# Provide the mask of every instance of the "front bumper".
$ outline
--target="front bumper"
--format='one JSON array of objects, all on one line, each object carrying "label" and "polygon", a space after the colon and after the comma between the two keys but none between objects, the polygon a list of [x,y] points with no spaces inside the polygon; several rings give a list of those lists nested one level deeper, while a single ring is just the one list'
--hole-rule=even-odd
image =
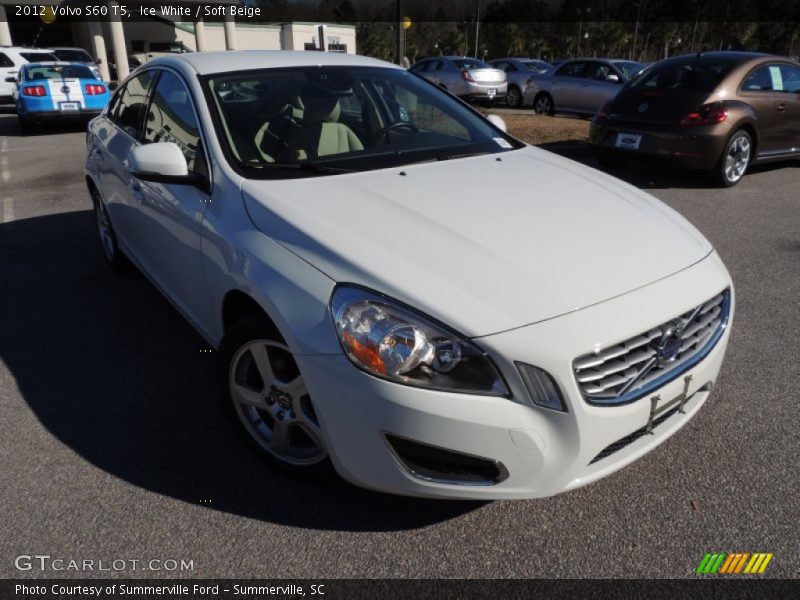
[{"label": "front bumper", "polygon": [[[659,445],[684,425],[705,404],[720,369],[729,336],[730,323],[717,344],[699,364],[646,397],[623,406],[590,406],[581,396],[572,371],[572,360],[586,352],[629,338],[710,299],[731,284],[727,271],[715,253],[677,274],[630,293],[558,318],[476,340],[492,356],[511,390],[512,399],[430,391],[389,383],[357,370],[344,356],[297,356],[322,424],[333,463],[342,477],[358,485],[380,491],[417,496],[475,499],[503,499],[545,497],[582,486],[616,471]],[[498,462],[507,473],[498,483],[483,485],[449,484],[417,476],[404,466],[386,442],[386,434]],[[558,385],[567,405],[566,413],[533,406],[514,366],[514,361],[526,362],[548,371]],[[686,392],[687,399],[681,411],[674,411],[646,435],[638,435],[650,418],[652,396],[658,395],[664,404]],[[692,375],[688,385],[683,377]]]},{"label": "front bumper", "polygon": [[[688,126],[668,125],[651,125],[616,123],[607,119],[595,119],[590,126],[589,140],[592,145],[600,149],[624,154],[630,157],[668,159],[679,163],[688,168],[700,170],[711,170],[718,162],[728,138],[732,132],[729,123],[725,122],[715,125]],[[621,150],[615,147],[618,133],[642,135],[640,147],[636,150]]]}]

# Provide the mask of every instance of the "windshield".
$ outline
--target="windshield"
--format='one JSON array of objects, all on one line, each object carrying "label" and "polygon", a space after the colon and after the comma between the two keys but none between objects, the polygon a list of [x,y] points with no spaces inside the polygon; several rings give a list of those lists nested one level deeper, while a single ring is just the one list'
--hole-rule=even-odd
[{"label": "windshield", "polygon": [[708,92],[713,91],[736,63],[729,61],[710,61],[699,58],[692,58],[687,60],[671,61],[653,67],[644,73],[631,84],[631,88],[638,88],[664,90],[683,90]]},{"label": "windshield", "polygon": [[60,49],[52,51],[60,61],[71,62],[90,63],[94,62],[90,55],[84,51],[79,49]]},{"label": "windshield", "polygon": [[67,79],[94,79],[95,77],[91,70],[87,67],[76,65],[28,65],[23,67],[24,79],[28,81],[50,79],[48,80]]},{"label": "windshield", "polygon": [[29,62],[41,62],[57,60],[57,57],[51,53],[47,52],[20,52],[20,56]]},{"label": "windshield", "polygon": [[219,74],[206,77],[209,101],[217,110],[219,136],[227,146],[229,157],[249,178],[282,178],[350,171],[363,171],[419,162],[456,158],[466,155],[504,152],[523,145],[497,130],[467,106],[424,80],[404,70],[379,67],[302,67]]},{"label": "windshield", "polygon": [[631,79],[640,71],[641,71],[644,65],[641,63],[630,61],[615,61],[613,64],[621,71],[626,79]]}]

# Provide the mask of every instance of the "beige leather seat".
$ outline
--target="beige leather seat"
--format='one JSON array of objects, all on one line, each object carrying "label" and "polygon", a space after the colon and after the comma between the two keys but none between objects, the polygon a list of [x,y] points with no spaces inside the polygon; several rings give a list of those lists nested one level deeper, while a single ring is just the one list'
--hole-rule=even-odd
[{"label": "beige leather seat", "polygon": [[337,96],[317,92],[309,95],[303,95],[302,100],[305,108],[301,127],[292,132],[288,141],[289,160],[298,161],[363,150],[364,146],[355,133],[345,124],[338,122],[341,110]]},{"label": "beige leather seat", "polygon": [[275,162],[280,154],[286,147],[291,132],[303,118],[303,103],[298,94],[297,85],[292,82],[283,82],[278,84],[272,89],[262,105],[260,112],[268,116],[268,120],[258,128],[254,137],[254,144],[262,159],[267,162]]}]

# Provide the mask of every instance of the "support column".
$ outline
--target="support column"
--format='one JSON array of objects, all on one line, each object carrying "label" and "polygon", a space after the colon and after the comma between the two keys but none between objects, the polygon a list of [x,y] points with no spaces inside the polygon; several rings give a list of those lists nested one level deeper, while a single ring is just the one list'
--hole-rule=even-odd
[{"label": "support column", "polygon": [[11,46],[12,42],[9,25],[8,24],[5,7],[2,5],[0,5],[0,46]]},{"label": "support column", "polygon": [[204,22],[201,18],[194,22],[194,30],[196,50],[198,52],[203,52],[207,50],[205,31]]},{"label": "support column", "polygon": [[94,56],[99,63],[99,67],[101,78],[106,82],[110,82],[110,72],[104,37],[103,36],[102,24],[100,22],[92,21],[87,23],[91,46]]},{"label": "support column", "polygon": [[236,29],[235,18],[231,15],[226,13],[224,23],[224,30],[226,46],[226,50],[236,50]]},{"label": "support column", "polygon": [[121,81],[125,79],[130,72],[127,54],[127,49],[125,41],[124,28],[120,16],[113,16],[120,14],[119,4],[115,1],[108,2],[110,26],[117,73],[117,81]]}]

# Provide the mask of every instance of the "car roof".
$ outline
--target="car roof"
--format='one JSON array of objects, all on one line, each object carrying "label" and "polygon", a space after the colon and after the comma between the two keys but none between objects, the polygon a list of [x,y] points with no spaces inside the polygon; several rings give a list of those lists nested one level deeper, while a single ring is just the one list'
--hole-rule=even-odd
[{"label": "car roof", "polygon": [[272,68],[319,66],[351,66],[380,67],[402,69],[402,67],[376,59],[357,55],[331,52],[297,51],[244,50],[242,51],[223,51],[177,54],[157,58],[147,63],[146,66],[172,66],[180,68],[188,68],[201,75],[228,72]]},{"label": "car roof", "polygon": [[11,46],[0,46],[0,52],[8,51],[13,52],[21,53],[22,52],[45,52],[43,53],[51,52],[51,49],[35,47]]}]

